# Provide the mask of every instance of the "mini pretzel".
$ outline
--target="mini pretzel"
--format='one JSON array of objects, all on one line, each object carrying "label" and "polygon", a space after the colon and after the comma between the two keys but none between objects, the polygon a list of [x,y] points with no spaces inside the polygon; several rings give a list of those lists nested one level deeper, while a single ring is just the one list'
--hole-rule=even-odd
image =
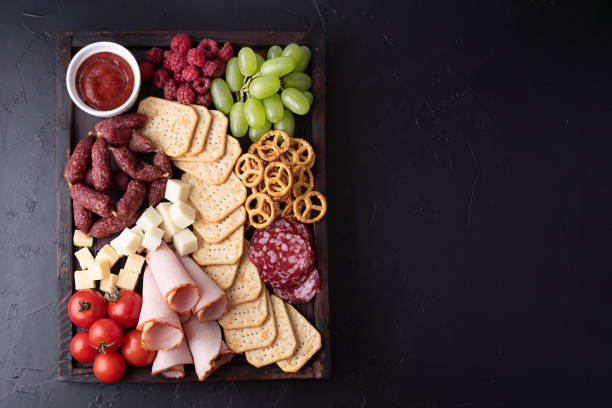
[{"label": "mini pretzel", "polygon": [[246,201],[245,205],[248,215],[248,223],[255,228],[260,229],[266,227],[272,223],[276,216],[276,210],[273,201],[268,195],[261,193],[250,194]]},{"label": "mini pretzel", "polygon": [[272,197],[282,197],[289,193],[290,193],[293,182],[292,172],[289,167],[281,162],[273,162],[267,165],[264,171],[264,180],[267,192]]},{"label": "mini pretzel", "polygon": [[309,169],[314,165],[315,159],[315,153],[313,148],[307,141],[297,138],[292,138],[289,147],[286,152],[281,155],[281,159],[286,165],[293,166],[299,165],[304,166]]},{"label": "mini pretzel", "polygon": [[263,177],[264,164],[259,158],[253,154],[247,153],[241,156],[236,163],[235,168],[235,173],[242,181],[246,187],[254,187],[262,181]]},{"label": "mini pretzel", "polygon": [[278,200],[274,200],[276,206],[277,214],[278,216],[286,218],[295,218],[293,211],[293,205],[294,199],[289,193],[288,195]]},{"label": "mini pretzel", "polygon": [[267,193],[267,191],[265,183],[264,184],[263,179],[259,184],[253,187],[251,187],[251,194],[260,193],[268,194]]},{"label": "mini pretzel", "polygon": [[[293,210],[294,214],[298,220],[304,223],[313,223],[319,221],[325,215],[327,208],[327,203],[325,198],[319,191],[311,191],[295,199],[293,206]],[[320,202],[320,204],[313,203],[313,198]]]},{"label": "mini pretzel", "polygon": [[290,138],[286,132],[279,130],[271,130],[264,134],[257,143],[256,149],[259,156],[262,160],[269,162],[276,160],[279,156],[287,151],[290,145]]},{"label": "mini pretzel", "polygon": [[303,166],[298,165],[292,168],[293,180],[292,193],[295,198],[299,197],[310,191],[314,188],[314,178],[311,170]]}]

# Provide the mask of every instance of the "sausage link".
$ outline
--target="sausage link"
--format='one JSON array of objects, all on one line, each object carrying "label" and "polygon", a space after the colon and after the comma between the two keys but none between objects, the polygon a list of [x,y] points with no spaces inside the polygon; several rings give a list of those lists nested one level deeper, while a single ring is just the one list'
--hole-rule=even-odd
[{"label": "sausage link", "polygon": [[141,133],[133,129],[131,136],[129,144],[129,150],[135,153],[150,153],[156,151],[157,149],[155,145],[148,137]]},{"label": "sausage link", "polygon": [[167,179],[160,179],[150,183],[147,194],[147,201],[150,206],[154,206],[164,199],[166,186],[167,182]]},{"label": "sausage link", "polygon": [[111,150],[118,167],[130,177],[137,180],[150,182],[164,177],[160,170],[155,166],[141,161],[137,158],[127,148],[112,148]]},{"label": "sausage link", "polygon": [[107,146],[107,142],[102,138],[97,138],[97,139],[92,148],[92,166],[93,186],[97,191],[105,193],[109,191],[111,187],[110,153]]},{"label": "sausage link", "polygon": [[122,231],[125,228],[130,227],[135,224],[138,219],[142,213],[142,211],[137,211],[132,217],[125,219],[120,218],[111,216],[111,217],[102,218],[95,222],[89,231],[89,235],[95,238],[103,238],[115,233]]},{"label": "sausage link", "polygon": [[87,171],[83,180],[83,183],[90,187],[94,188],[93,176],[93,172],[92,168],[89,168]]},{"label": "sausage link", "polygon": [[86,185],[80,183],[72,186],[70,192],[72,199],[82,206],[102,217],[108,217],[115,214],[115,207],[114,203],[110,197],[86,186]]},{"label": "sausage link", "polygon": [[172,165],[170,161],[166,155],[163,151],[158,151],[154,156],[153,163],[156,167],[160,169],[164,177],[168,178],[172,178]]},{"label": "sausage link", "polygon": [[124,147],[129,145],[133,129],[141,128],[147,118],[146,116],[138,113],[134,113],[107,119],[99,122],[94,127],[94,134],[105,139],[110,144],[114,146]]},{"label": "sausage link", "polygon": [[86,208],[80,205],[77,201],[73,200],[73,212],[74,222],[75,226],[85,234],[87,234],[92,225],[93,219],[92,213]]},{"label": "sausage link", "polygon": [[64,176],[69,184],[75,184],[83,180],[91,161],[91,153],[95,138],[89,134],[77,144],[65,168]]},{"label": "sausage link", "polygon": [[118,169],[116,169],[112,171],[111,189],[125,191],[127,188],[130,178],[122,171]]},{"label": "sausage link", "polygon": [[147,187],[143,182],[136,180],[131,180],[128,184],[127,188],[124,194],[117,204],[117,209],[118,217],[126,219],[131,217],[138,209],[144,200],[147,193]]}]

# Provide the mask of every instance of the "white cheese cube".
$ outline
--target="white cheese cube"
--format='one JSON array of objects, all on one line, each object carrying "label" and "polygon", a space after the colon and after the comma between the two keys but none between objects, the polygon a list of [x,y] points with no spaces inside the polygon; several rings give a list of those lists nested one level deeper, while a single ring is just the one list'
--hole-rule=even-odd
[{"label": "white cheese cube", "polygon": [[113,287],[115,287],[117,283],[119,276],[115,274],[111,274],[106,278],[101,280],[100,282],[99,289],[102,291],[110,293]]},{"label": "white cheese cube", "polygon": [[168,179],[166,186],[165,194],[164,198],[174,203],[181,201],[185,202],[188,200],[190,189],[190,185],[180,180],[174,179]]},{"label": "white cheese cube", "polygon": [[140,255],[135,254],[129,256],[125,264],[124,269],[126,269],[137,273],[140,274],[142,267],[143,266],[146,258]]},{"label": "white cheese cube", "polygon": [[137,221],[136,224],[143,232],[146,232],[150,229],[158,226],[163,220],[159,213],[152,207],[148,207]]},{"label": "white cheese cube", "polygon": [[[144,240],[144,232],[137,226],[135,226],[131,228],[132,232],[133,232],[138,235],[141,239],[141,242],[143,238]],[[141,253],[146,249],[141,245],[138,250],[137,253]]]},{"label": "white cheese cube", "polygon": [[145,232],[144,238],[142,242],[142,245],[149,250],[153,251],[161,244],[163,235],[165,231],[159,228],[155,227]]},{"label": "white cheese cube", "polygon": [[164,234],[163,239],[168,243],[172,241],[172,236],[182,229],[171,220],[169,210],[172,203],[168,202],[160,202],[156,207],[156,209],[159,213],[162,216],[163,220],[159,227],[164,230]]},{"label": "white cheese cube", "polygon": [[129,228],[125,228],[118,237],[111,241],[111,246],[119,253],[127,255],[131,255],[136,253],[140,247],[142,241],[141,237],[130,229]]},{"label": "white cheese cube", "polygon": [[121,269],[119,275],[118,279],[116,283],[116,286],[122,289],[134,290],[135,287],[138,281],[139,274],[129,270],[125,269]]},{"label": "white cheese cube", "polygon": [[95,258],[96,261],[104,261],[108,262],[110,268],[112,268],[121,256],[109,245],[105,245],[98,253]]},{"label": "white cheese cube", "polygon": [[73,242],[74,246],[81,247],[91,247],[93,244],[93,237],[90,236],[85,234],[81,231],[77,229],[74,232],[73,238]]},{"label": "white cheese cube", "polygon": [[91,279],[96,280],[101,280],[107,278],[110,274],[110,270],[107,261],[102,261],[100,262],[94,262],[89,265],[88,271]]},{"label": "white cheese cube", "polygon": [[195,252],[198,248],[198,243],[197,238],[192,231],[188,229],[184,229],[173,236],[174,246],[177,250],[180,255],[183,256]]},{"label": "white cheese cube", "polygon": [[74,253],[75,256],[79,262],[81,269],[85,270],[88,269],[89,265],[94,262],[95,262],[95,260],[88,248],[87,249],[86,247],[79,250]]},{"label": "white cheese cube", "polygon": [[182,228],[186,228],[194,222],[196,213],[194,208],[187,204],[183,202],[176,202],[171,205],[169,209],[170,218],[178,227]]},{"label": "white cheese cube", "polygon": [[78,270],[74,272],[75,290],[87,289],[91,289],[95,288],[95,282],[90,276],[89,272],[85,270]]}]

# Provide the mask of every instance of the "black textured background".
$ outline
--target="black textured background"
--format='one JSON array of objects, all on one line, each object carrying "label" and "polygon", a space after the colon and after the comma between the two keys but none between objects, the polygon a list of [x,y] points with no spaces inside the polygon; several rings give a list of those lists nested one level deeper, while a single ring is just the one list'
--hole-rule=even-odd
[{"label": "black textured background", "polygon": [[[282,406],[299,407],[386,406],[438,407],[587,406],[597,400],[600,406],[608,405],[612,331],[610,312],[612,161],[612,73],[610,9],[606,2],[530,1],[277,1],[155,1],[85,2],[3,1],[0,14],[0,407],[63,407],[184,406],[203,407]],[[140,385],[85,385],[56,383],[55,248],[55,74],[55,37],[56,31],[99,30],[143,30],[162,29],[324,31],[327,35],[327,111],[332,359],[332,379],[325,382],[306,381]]]}]

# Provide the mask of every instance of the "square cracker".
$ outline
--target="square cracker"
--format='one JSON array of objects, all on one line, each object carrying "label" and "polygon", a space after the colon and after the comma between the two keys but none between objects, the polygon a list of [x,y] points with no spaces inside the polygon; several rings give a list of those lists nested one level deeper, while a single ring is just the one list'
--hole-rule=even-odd
[{"label": "square cracker", "polygon": [[204,241],[210,243],[218,243],[222,241],[239,227],[246,221],[246,210],[244,206],[240,206],[233,212],[220,222],[210,223],[205,221],[199,211],[196,211],[196,217],[193,226],[201,236]]},{"label": "square cracker", "polygon": [[211,186],[189,173],[185,173],[181,176],[181,180],[187,183],[191,186],[189,196],[189,200],[201,214],[203,219],[208,222],[219,222],[228,216],[246,201],[247,190],[240,180],[235,174],[231,173],[226,182],[217,186]]},{"label": "square cracker", "polygon": [[260,326],[263,324],[271,310],[268,310],[267,298],[266,297],[267,290],[265,288],[255,301],[231,307],[228,310],[224,315],[219,318],[218,322],[223,328],[228,330],[233,329],[238,329],[256,327]]},{"label": "square cracker", "polygon": [[293,355],[297,346],[297,341],[291,325],[291,323],[283,301],[278,297],[271,295],[272,310],[275,318],[277,335],[273,343],[266,347],[245,352],[246,360],[255,367],[260,367],[268,365],[281,360],[287,359]]},{"label": "square cracker", "polygon": [[232,172],[236,163],[242,152],[239,142],[233,137],[228,137],[224,156],[220,159],[216,161],[208,162],[182,161],[182,157],[172,161],[175,166],[182,170],[195,176],[210,185],[219,185],[224,183]]},{"label": "square cracker", "polygon": [[263,324],[257,327],[247,328],[232,330],[224,329],[224,335],[227,346],[235,353],[238,353],[261,348],[270,346],[275,340],[277,336],[277,331],[274,314],[272,310],[272,303],[266,290],[264,293],[268,309],[268,315]]},{"label": "square cracker", "polygon": [[250,302],[256,300],[259,296],[263,286],[257,267],[252,264],[248,256],[248,241],[245,240],[243,252],[235,279],[231,287],[226,291],[229,307]]},{"label": "square cracker", "polygon": [[276,362],[283,372],[298,372],[322,346],[320,333],[291,305],[285,304],[297,342],[297,346],[292,357]]},{"label": "square cracker", "polygon": [[205,146],[206,139],[209,132],[212,121],[212,115],[206,107],[199,105],[191,104],[193,105],[189,105],[194,108],[199,118],[190,146],[189,150],[183,156],[194,156],[202,152]]},{"label": "square cracker", "polygon": [[198,250],[192,254],[193,259],[201,266],[208,265],[229,265],[234,264],[239,261],[243,252],[244,231],[244,227],[240,227],[221,242],[216,244],[205,243],[195,230],[194,233],[198,239]]},{"label": "square cracker", "polygon": [[144,125],[140,130],[143,134],[147,136],[160,148],[169,156],[174,157],[182,155],[188,151],[198,120],[198,116],[194,108],[190,106],[154,97],[147,97],[140,101],[137,112],[149,116]]},{"label": "square cracker", "polygon": [[225,290],[232,286],[234,280],[238,270],[239,262],[232,265],[212,265],[204,266],[203,269],[207,274],[221,289]]},{"label": "square cracker", "polygon": [[209,110],[212,117],[212,120],[203,150],[199,154],[192,156],[184,156],[180,159],[184,161],[207,162],[215,161],[222,158],[225,153],[227,135],[228,119],[222,112],[214,110]]}]

